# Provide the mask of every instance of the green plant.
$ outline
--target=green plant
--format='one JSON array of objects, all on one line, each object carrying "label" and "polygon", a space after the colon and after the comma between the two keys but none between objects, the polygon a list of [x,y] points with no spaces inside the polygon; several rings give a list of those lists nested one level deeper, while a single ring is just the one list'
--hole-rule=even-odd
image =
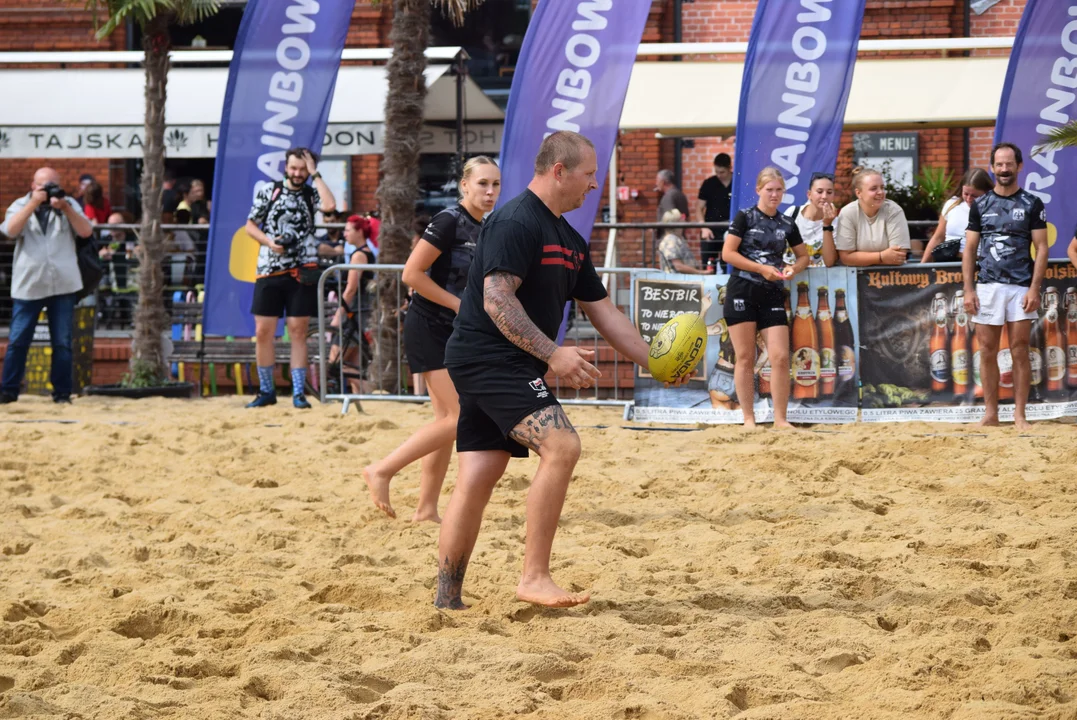
[{"label": "green plant", "polygon": [[132,364],[130,372],[124,375],[119,384],[124,388],[140,388],[159,387],[169,382],[168,377],[162,377],[154,364],[141,359],[135,359]]},{"label": "green plant", "polygon": [[946,168],[929,166],[924,166],[916,178],[916,184],[923,199],[929,206],[937,210],[951,196],[955,183],[954,174]]}]

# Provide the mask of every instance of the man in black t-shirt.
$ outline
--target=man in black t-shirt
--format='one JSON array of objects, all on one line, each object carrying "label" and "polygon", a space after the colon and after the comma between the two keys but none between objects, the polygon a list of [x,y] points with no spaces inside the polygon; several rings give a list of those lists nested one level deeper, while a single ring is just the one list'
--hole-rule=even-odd
[{"label": "man in black t-shirt", "polygon": [[609,344],[635,362],[646,365],[649,348],[630,320],[610,301],[590,259],[587,243],[572,227],[563,214],[582,206],[587,193],[598,188],[596,153],[590,141],[575,132],[560,131],[546,137],[535,160],[535,175],[527,189],[488,217],[480,235],[452,335],[446,348],[445,362],[461,400],[457,437],[460,473],[441,526],[436,607],[464,610],[461,595],[463,578],[479,532],[483,511],[511,456],[526,457],[530,448],[540,456],[540,464],[527,497],[527,522],[523,574],[517,589],[517,599],[544,606],[567,607],[587,602],[590,594],[566,592],[553,582],[549,566],[552,543],[570,479],[581,452],[579,437],[544,379],[548,370],[574,388],[589,388],[600,374],[592,363],[593,351],[555,344],[566,301],[574,298]]},{"label": "man in black t-shirt", "polygon": [[[729,222],[731,215],[732,160],[727,153],[720,153],[714,157],[714,174],[704,180],[699,189],[697,198],[697,214],[705,223]],[[701,232],[701,255],[703,267],[712,259],[716,262],[720,259],[722,243],[721,239],[716,240],[713,230],[709,228],[703,228]],[[719,237],[725,234],[719,232]]]},{"label": "man in black t-shirt", "polygon": [[[971,204],[963,261],[965,307],[976,326],[976,336],[981,347],[980,362],[986,412],[980,425],[998,425],[999,384],[1001,373],[1011,374],[1015,403],[1014,422],[1017,429],[1031,428],[1024,414],[1030,388],[1031,372],[1029,350],[1031,326],[1038,316],[1041,286],[1045,275],[1049,250],[1045,207],[1041,199],[1017,186],[1017,179],[1023,165],[1020,148],[1004,141],[992,149],[991,166],[997,182],[994,189]],[[1009,354],[998,352],[1004,325],[1008,331]]]}]

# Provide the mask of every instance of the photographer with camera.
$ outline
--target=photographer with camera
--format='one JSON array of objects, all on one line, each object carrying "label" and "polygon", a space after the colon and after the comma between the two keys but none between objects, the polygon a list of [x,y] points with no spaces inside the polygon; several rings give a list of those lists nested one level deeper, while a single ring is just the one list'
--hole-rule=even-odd
[{"label": "photographer with camera", "polygon": [[73,386],[73,363],[72,340],[76,295],[83,285],[77,258],[77,240],[92,236],[92,227],[78,203],[68,199],[56,171],[50,168],[41,168],[34,175],[30,192],[17,200],[7,209],[0,233],[15,240],[11,293],[13,306],[9,338],[0,384],[0,404],[17,401],[24,374],[27,355],[41,309],[46,309],[52,350],[50,378],[55,402],[69,402]]},{"label": "photographer with camera", "polygon": [[[307,337],[310,317],[317,312],[317,285],[320,274],[314,228],[317,209],[327,213],[335,210],[335,201],[331,191],[317,171],[317,157],[307,148],[292,148],[285,153],[285,179],[272,184],[258,193],[246,224],[246,233],[260,244],[251,313],[255,316],[256,334],[256,358],[260,388],[258,395],[247,407],[261,407],[276,404],[276,395],[273,377],[275,364],[274,341],[278,319],[285,316],[291,344],[291,373],[294,407],[304,409],[311,407],[303,393],[308,364]],[[313,187],[306,183],[313,178]]]}]

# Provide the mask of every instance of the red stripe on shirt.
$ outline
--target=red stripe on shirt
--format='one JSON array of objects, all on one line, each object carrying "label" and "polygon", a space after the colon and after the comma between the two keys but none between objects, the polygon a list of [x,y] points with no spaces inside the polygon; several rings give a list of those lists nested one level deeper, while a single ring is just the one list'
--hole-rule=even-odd
[{"label": "red stripe on shirt", "polygon": [[572,270],[576,269],[575,265],[571,261],[560,258],[542,258],[541,263],[543,265],[562,265]]},{"label": "red stripe on shirt", "polygon": [[573,252],[571,249],[564,248],[558,245],[547,245],[543,247],[543,253],[562,253],[567,256],[572,256]]}]

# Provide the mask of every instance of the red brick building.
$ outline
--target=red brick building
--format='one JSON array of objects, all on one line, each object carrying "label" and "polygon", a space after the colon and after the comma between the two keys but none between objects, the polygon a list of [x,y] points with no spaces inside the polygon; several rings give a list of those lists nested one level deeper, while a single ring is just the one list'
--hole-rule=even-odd
[{"label": "red brick building", "polygon": [[[1026,0],[1001,0],[980,15],[968,11],[969,0],[868,0],[862,38],[1013,36]],[[122,29],[101,42],[94,38],[92,15],[77,4],[70,5],[52,0],[0,0],[0,51],[89,50],[119,50],[135,47]],[[747,41],[756,4],[755,0],[654,0],[643,42],[672,42],[675,35],[675,10],[680,7],[681,39],[685,42]],[[675,167],[676,140],[656,138],[653,130],[621,133],[618,183],[640,190],[638,197],[618,205],[618,218],[623,221],[653,221],[658,199],[652,189],[656,170]],[[919,133],[919,164],[946,167],[959,174],[967,164],[984,166],[992,135],[991,128],[957,129],[926,129]],[[387,47],[392,3],[357,1],[348,38],[349,48]],[[691,198],[710,170],[714,153],[733,150],[732,137],[692,138],[681,151],[682,186]],[[125,186],[134,184],[129,163],[107,159],[49,160],[63,175],[65,184],[74,185],[80,173],[89,172],[106,179],[113,199],[122,198]],[[347,204],[353,208],[374,208],[380,156],[359,154],[351,163],[352,196]],[[29,159],[0,159],[0,204],[6,205],[25,191],[32,173],[45,160]],[[847,176],[851,161],[852,134],[846,132],[839,161],[839,175]],[[629,245],[622,246],[621,262],[643,261],[642,254]],[[604,243],[596,237],[596,253],[601,253]],[[492,4],[506,0],[487,0]]]}]

